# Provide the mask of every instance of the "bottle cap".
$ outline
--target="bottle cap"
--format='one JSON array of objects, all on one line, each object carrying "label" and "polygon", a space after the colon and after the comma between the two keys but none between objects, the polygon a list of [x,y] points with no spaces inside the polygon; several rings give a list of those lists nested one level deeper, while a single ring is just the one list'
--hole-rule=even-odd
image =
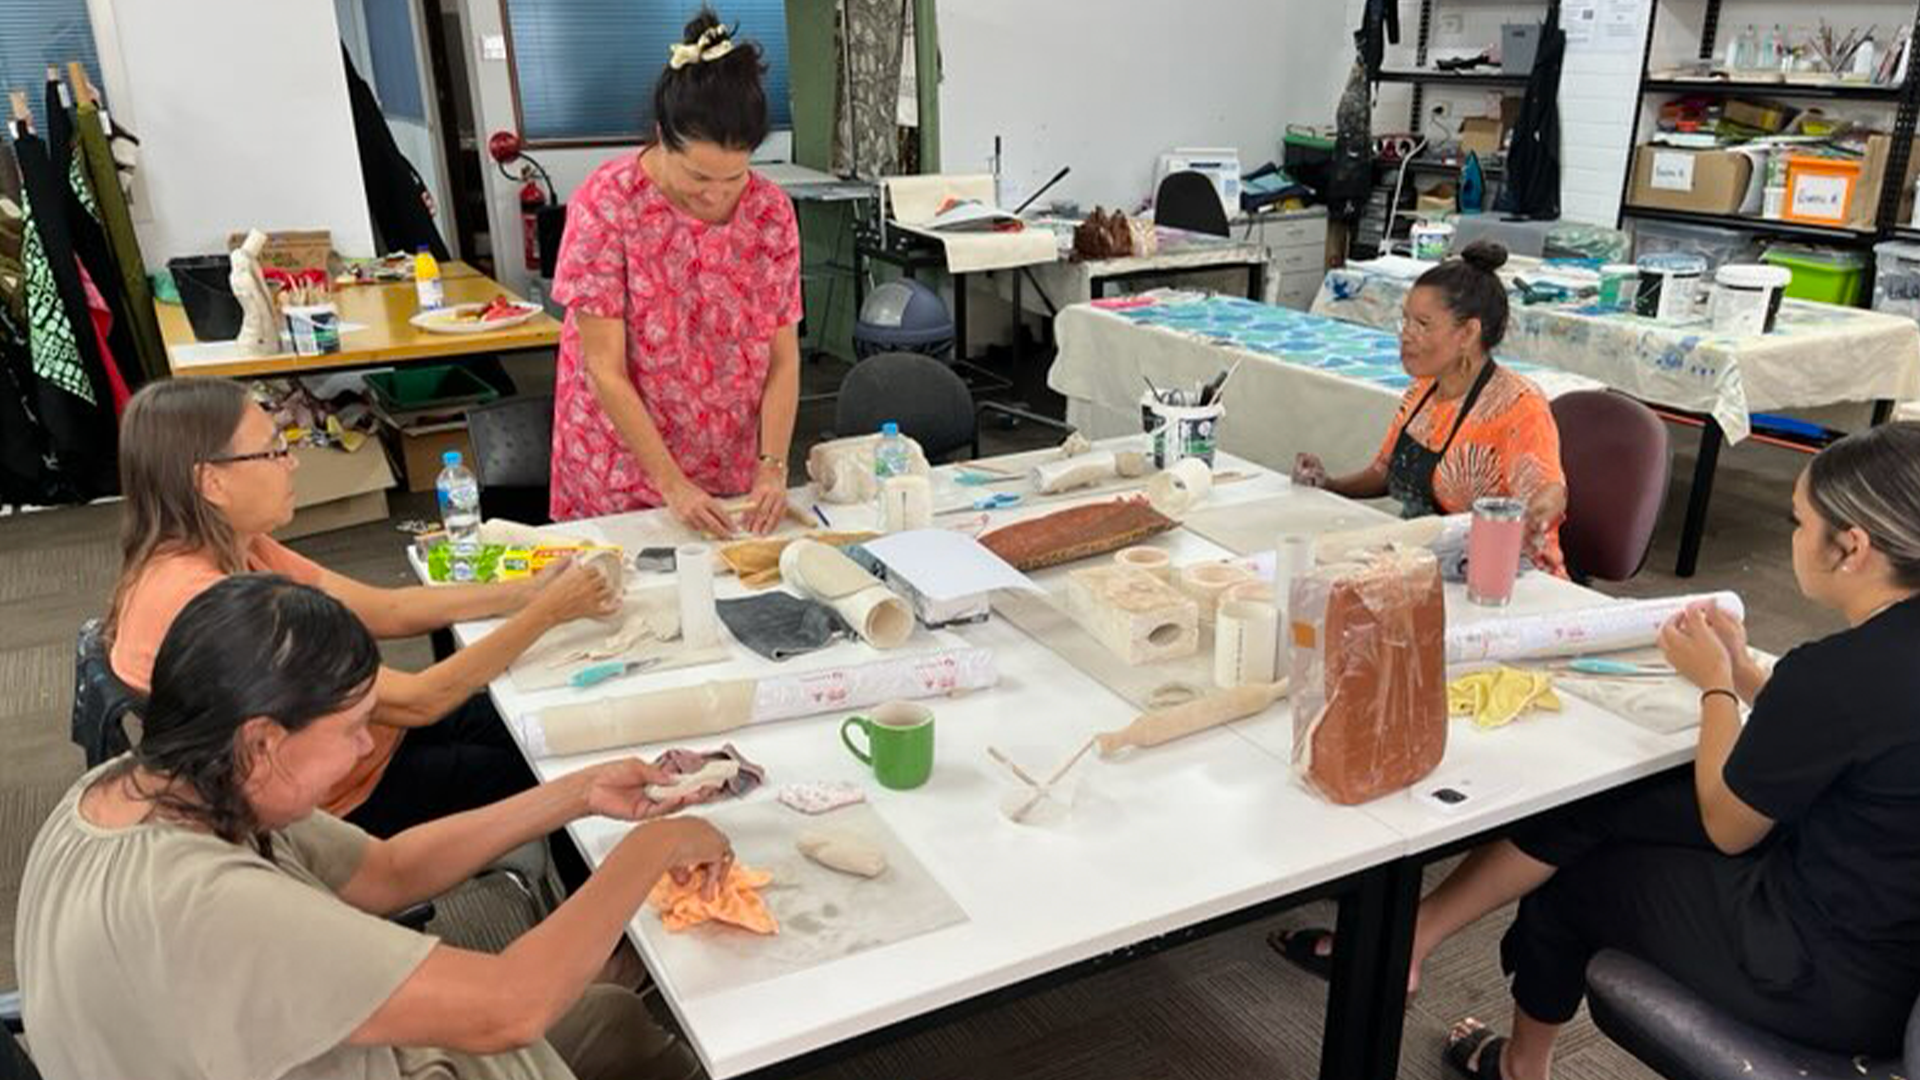
[{"label": "bottle cap", "polygon": [[426,244],[421,244],[416,247],[416,254],[425,254],[429,253],[430,246]]},{"label": "bottle cap", "polygon": [[443,463],[446,467],[453,467],[461,465],[462,461],[462,456],[460,451],[454,450],[449,450],[444,452],[442,457]]},{"label": "bottle cap", "polygon": [[888,436],[895,436],[899,434],[899,424],[895,421],[887,421],[882,424],[881,429],[882,434]]}]

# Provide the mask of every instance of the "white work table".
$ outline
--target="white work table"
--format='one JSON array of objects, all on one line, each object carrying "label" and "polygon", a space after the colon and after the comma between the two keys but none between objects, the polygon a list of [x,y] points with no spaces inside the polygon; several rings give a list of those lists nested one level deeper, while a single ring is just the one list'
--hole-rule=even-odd
[{"label": "white work table", "polygon": [[[1489,733],[1456,723],[1439,777],[1459,768],[1525,774],[1525,783],[1469,812],[1443,814],[1401,792],[1359,808],[1335,807],[1304,788],[1291,774],[1292,712],[1283,701],[1260,717],[1110,761],[1091,756],[1077,767],[1078,795],[1065,818],[1042,825],[1015,825],[998,811],[1011,782],[985,752],[993,744],[1034,769],[1050,769],[1094,733],[1129,723],[1138,710],[1002,618],[957,631],[968,644],[994,649],[1001,682],[991,690],[927,702],[937,715],[933,779],[921,789],[900,793],[880,787],[840,743],[838,727],[845,713],[756,725],[680,744],[706,750],[726,741],[767,770],[767,783],[743,801],[771,801],[779,785],[802,780],[860,781],[874,810],[966,914],[965,922],[762,981],[688,993],[689,972],[661,962],[662,926],[650,907],[639,912],[628,931],[705,1065],[719,1079],[745,1074],[1221,917],[1351,887],[1361,877],[1408,864],[1406,858],[1678,764],[1692,755],[1692,734],[1657,735],[1569,695],[1562,714],[1534,716]],[[770,666],[736,645],[736,657],[722,664],[615,680],[594,689],[521,693],[507,677],[493,683],[493,699],[510,728],[533,708],[747,674]],[[566,530],[631,544],[670,542],[680,530],[654,512],[566,525]],[[1223,458],[1219,468],[1257,474],[1256,478],[1215,488],[1213,506],[1287,495],[1286,480],[1243,461]],[[1532,575],[1522,581],[1520,603],[1529,608],[1599,602],[1584,589]],[[1340,1052],[1384,1061],[1378,1018],[1344,1016]],[[655,757],[666,745],[531,761],[543,781],[628,753]],[[1231,554],[1186,529],[1151,540],[1184,563]],[[628,825],[588,818],[570,827],[592,863]],[[874,654],[863,645],[844,644],[782,664],[781,670],[804,671]],[[860,527],[868,508],[828,506],[836,528]],[[944,480],[936,484],[936,506],[991,488],[957,489]],[[1358,1076],[1357,1058],[1329,1053],[1322,1066]],[[996,512],[995,526],[1063,504]],[[469,644],[493,624],[457,626],[458,641]],[[1365,984],[1378,980],[1376,960],[1355,958]],[[745,592],[733,578],[721,578],[715,588],[722,597]],[[793,814],[795,829],[832,822]],[[942,645],[922,632],[907,650]],[[1454,589],[1449,610],[1468,618]],[[1296,493],[1289,499],[1329,499],[1324,493]],[[1034,575],[1042,584],[1066,569]],[[1355,506],[1359,521],[1378,513]],[[687,811],[720,810],[740,800]]]}]

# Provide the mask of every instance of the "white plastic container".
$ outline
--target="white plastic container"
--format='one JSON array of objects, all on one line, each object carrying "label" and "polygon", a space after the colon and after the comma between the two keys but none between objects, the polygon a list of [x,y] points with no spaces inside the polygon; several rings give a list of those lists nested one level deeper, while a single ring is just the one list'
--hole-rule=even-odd
[{"label": "white plastic container", "polygon": [[1900,241],[1889,241],[1874,246],[1878,266],[1874,278],[1873,309],[1920,320],[1920,244]]},{"label": "white plastic container", "polygon": [[1746,264],[1731,264],[1718,269],[1710,306],[1714,334],[1737,336],[1752,336],[1773,332],[1785,287],[1791,282],[1791,272],[1782,267]]},{"label": "white plastic container", "polygon": [[1413,257],[1418,260],[1436,262],[1443,260],[1447,257],[1455,232],[1453,224],[1441,222],[1418,222],[1411,228]]},{"label": "white plastic container", "polygon": [[1707,271],[1707,261],[1703,256],[1675,253],[1642,256],[1637,263],[1640,272],[1635,308],[1637,314],[1671,324],[1688,322],[1694,318],[1700,287]]},{"label": "white plastic container", "polygon": [[1199,458],[1211,469],[1217,444],[1217,428],[1226,411],[1220,403],[1204,406],[1178,406],[1161,403],[1149,392],[1143,394],[1140,402],[1151,443],[1153,463],[1157,469],[1168,470],[1185,458]]}]

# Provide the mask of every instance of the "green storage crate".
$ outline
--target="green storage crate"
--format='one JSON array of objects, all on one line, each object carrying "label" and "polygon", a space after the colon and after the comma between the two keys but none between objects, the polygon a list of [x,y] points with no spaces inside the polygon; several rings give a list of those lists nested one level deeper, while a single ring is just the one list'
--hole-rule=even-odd
[{"label": "green storage crate", "polygon": [[367,374],[365,378],[382,408],[391,414],[454,410],[495,400],[500,395],[496,389],[464,367],[445,365],[411,366]]},{"label": "green storage crate", "polygon": [[1769,248],[1762,258],[1764,262],[1790,270],[1792,279],[1784,295],[1800,299],[1850,306],[1857,304],[1861,296],[1867,259],[1863,253],[1809,247],[1803,245],[1777,244]]}]

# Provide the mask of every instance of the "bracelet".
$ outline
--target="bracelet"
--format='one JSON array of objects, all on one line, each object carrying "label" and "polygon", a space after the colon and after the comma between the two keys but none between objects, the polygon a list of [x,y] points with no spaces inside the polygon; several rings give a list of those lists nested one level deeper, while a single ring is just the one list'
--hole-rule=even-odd
[{"label": "bracelet", "polygon": [[1734,691],[1723,688],[1711,688],[1701,692],[1700,699],[1703,706],[1708,699],[1715,696],[1724,696],[1734,703],[1737,708],[1740,704],[1740,699]]},{"label": "bracelet", "polygon": [[777,457],[763,453],[758,456],[758,463],[759,467],[773,466],[783,473],[787,470],[787,462],[785,458]]}]

